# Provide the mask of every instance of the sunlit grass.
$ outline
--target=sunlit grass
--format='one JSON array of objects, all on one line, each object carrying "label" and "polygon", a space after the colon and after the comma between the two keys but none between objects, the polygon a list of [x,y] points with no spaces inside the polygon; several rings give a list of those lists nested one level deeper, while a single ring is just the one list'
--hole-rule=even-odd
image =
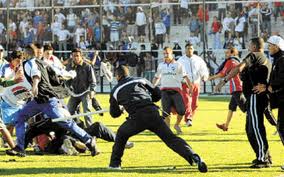
[{"label": "sunlit grass", "polygon": [[[284,164],[283,156],[284,150],[278,136],[273,135],[275,128],[268,124],[266,120],[267,135],[269,140],[270,150],[273,160],[273,167],[264,169],[252,169],[248,168],[251,162],[255,157],[253,152],[248,142],[245,132],[245,115],[239,111],[235,114],[228,132],[224,132],[216,128],[215,123],[224,121],[226,117],[228,104],[228,98],[216,98],[212,97],[200,99],[199,109],[193,123],[193,127],[182,127],[184,134],[180,136],[185,139],[192,147],[195,151],[201,155],[208,165],[209,169],[209,173],[203,174],[199,173],[196,166],[189,166],[186,161],[172,151],[156,136],[150,132],[146,131],[129,139],[135,143],[135,147],[125,151],[122,164],[123,171],[115,171],[107,170],[113,143],[106,142],[101,140],[98,141],[98,145],[102,153],[96,157],[91,157],[89,153],[78,156],[60,156],[52,155],[36,156],[29,152],[30,155],[24,158],[6,156],[3,149],[1,149],[0,168],[0,175],[7,176],[95,176],[101,177],[106,176],[116,177],[138,176],[151,176],[155,177],[170,176],[208,176],[213,177],[217,176],[228,177],[236,176],[237,177],[272,177],[279,176],[284,173],[280,169],[280,165]],[[103,116],[105,117],[94,116],[95,121],[100,121],[109,126],[112,130],[116,131],[119,125],[125,120],[122,116],[120,119],[112,119],[108,113]],[[108,95],[97,95],[104,108],[108,108]],[[172,124],[175,120],[172,117]]]}]

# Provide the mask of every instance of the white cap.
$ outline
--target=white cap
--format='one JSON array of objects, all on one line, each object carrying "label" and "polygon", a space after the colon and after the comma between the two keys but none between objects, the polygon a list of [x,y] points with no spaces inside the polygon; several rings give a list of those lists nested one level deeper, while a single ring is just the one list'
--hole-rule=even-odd
[{"label": "white cap", "polygon": [[284,51],[284,39],[279,36],[273,35],[275,36],[271,36],[268,40],[267,42],[277,46],[279,47],[281,51]]},{"label": "white cap", "polygon": [[4,50],[4,49],[2,45],[0,45],[0,50]]}]

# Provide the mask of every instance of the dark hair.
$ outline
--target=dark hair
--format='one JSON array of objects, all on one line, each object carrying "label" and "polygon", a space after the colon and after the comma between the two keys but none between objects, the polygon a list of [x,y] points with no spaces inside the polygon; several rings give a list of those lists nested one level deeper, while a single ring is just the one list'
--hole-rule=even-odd
[{"label": "dark hair", "polygon": [[25,47],[24,51],[27,55],[32,56],[34,55],[34,51],[32,47],[29,45]]},{"label": "dark hair", "polygon": [[263,38],[259,37],[254,38],[250,39],[251,43],[256,46],[256,49],[259,49],[257,50],[262,49],[264,48],[264,42]]},{"label": "dark hair", "polygon": [[79,48],[74,48],[72,51],[72,53],[77,53],[77,52],[81,53],[81,49]]},{"label": "dark hair", "polygon": [[34,45],[39,49],[43,48],[43,45],[39,43],[35,43]]},{"label": "dark hair", "polygon": [[191,43],[187,43],[185,46],[185,48],[193,46]]},{"label": "dark hair", "polygon": [[15,59],[23,59],[23,52],[21,51],[13,51],[10,55],[9,59],[7,60],[10,62]]},{"label": "dark hair", "polygon": [[163,48],[163,50],[167,50],[168,49],[172,50],[172,48],[168,46],[167,46]]},{"label": "dark hair", "polygon": [[123,65],[121,65],[117,67],[116,70],[116,75],[121,78],[123,78],[129,76],[129,71],[127,67]]},{"label": "dark hair", "polygon": [[49,50],[53,50],[53,48],[50,44],[46,44],[42,47],[44,47],[44,51]]},{"label": "dark hair", "polygon": [[238,56],[239,52],[236,48],[232,47],[227,48],[231,51],[229,52],[235,56]]}]

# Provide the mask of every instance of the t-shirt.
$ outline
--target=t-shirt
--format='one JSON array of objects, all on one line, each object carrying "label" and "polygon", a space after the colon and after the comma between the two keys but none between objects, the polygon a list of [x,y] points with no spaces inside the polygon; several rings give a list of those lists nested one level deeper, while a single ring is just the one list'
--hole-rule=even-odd
[{"label": "t-shirt", "polygon": [[243,91],[246,97],[253,93],[252,89],[255,86],[259,83],[262,84],[267,84],[268,82],[271,71],[271,64],[267,58],[264,53],[259,52],[255,52],[247,55],[243,60],[244,63],[246,63],[246,67],[244,69],[241,74],[241,78],[243,82]]},{"label": "t-shirt", "polygon": [[[239,64],[239,63],[240,62],[235,59],[227,59],[227,60],[223,68],[219,73],[220,74],[223,76],[225,76],[234,68]],[[230,80],[230,93],[237,91],[242,91],[242,82],[241,82],[239,74],[237,75],[231,79]]]},{"label": "t-shirt", "polygon": [[179,63],[175,61],[174,61],[170,63],[163,62],[158,65],[157,72],[155,75],[156,78],[160,78],[161,80],[161,90],[170,88],[177,89],[181,89],[181,82],[183,78],[184,77],[186,76],[186,72],[183,66]]},{"label": "t-shirt", "polygon": [[21,82],[16,84],[9,87],[4,88],[3,94],[2,95],[2,99],[11,106],[13,107],[17,107],[22,105],[25,104],[26,100],[32,96],[31,91],[32,87],[30,83],[25,79]]}]

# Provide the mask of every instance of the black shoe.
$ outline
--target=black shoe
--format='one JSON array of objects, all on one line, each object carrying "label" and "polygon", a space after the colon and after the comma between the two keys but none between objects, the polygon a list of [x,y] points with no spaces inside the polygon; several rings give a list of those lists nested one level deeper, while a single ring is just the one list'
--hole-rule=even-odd
[{"label": "black shoe", "polygon": [[36,145],[33,147],[35,155],[44,155],[43,151],[40,149],[39,145]]},{"label": "black shoe", "polygon": [[271,164],[267,161],[263,161],[265,162],[261,161],[258,160],[254,162],[257,162],[255,163],[254,164],[249,167],[251,168],[267,168],[271,167]]},{"label": "black shoe", "polygon": [[[259,160],[258,159],[254,159],[252,162],[252,164],[255,164],[259,162]],[[272,160],[271,157],[266,160],[269,164],[272,164]]]},{"label": "black shoe", "polygon": [[12,156],[14,156],[25,157],[26,155],[25,151],[20,149],[18,146],[15,146],[14,148],[7,150],[6,149],[6,154]]},{"label": "black shoe", "polygon": [[100,152],[97,147],[96,142],[96,137],[93,137],[91,140],[91,142],[86,144],[86,145],[91,152],[91,156],[95,156],[99,154],[100,154]]},{"label": "black shoe", "polygon": [[195,154],[194,155],[193,153],[192,158],[194,161],[195,162],[196,162],[198,166],[198,170],[203,173],[206,173],[208,171],[207,164],[206,166],[205,162],[203,162],[199,155]]}]

